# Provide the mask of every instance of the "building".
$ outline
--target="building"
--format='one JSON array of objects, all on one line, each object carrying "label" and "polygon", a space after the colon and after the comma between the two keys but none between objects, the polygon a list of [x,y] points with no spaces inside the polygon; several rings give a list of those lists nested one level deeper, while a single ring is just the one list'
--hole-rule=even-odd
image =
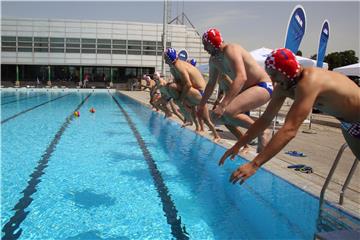
[{"label": "building", "polygon": [[[163,24],[116,21],[107,21],[48,19],[3,18],[1,24],[1,59],[1,75],[2,83],[14,84],[15,81],[20,81],[21,85],[27,82],[34,82],[38,80],[45,85],[49,80],[54,85],[77,84],[86,78],[91,82],[106,86],[111,82],[115,84],[124,84],[133,78],[138,78],[145,74],[149,74],[161,70],[163,49],[162,42]],[[183,25],[170,24],[167,28],[167,45],[179,50],[186,49],[190,58],[195,58],[199,64],[207,62],[209,57],[203,49],[201,37],[194,28]],[[168,69],[166,65],[166,73]]]}]

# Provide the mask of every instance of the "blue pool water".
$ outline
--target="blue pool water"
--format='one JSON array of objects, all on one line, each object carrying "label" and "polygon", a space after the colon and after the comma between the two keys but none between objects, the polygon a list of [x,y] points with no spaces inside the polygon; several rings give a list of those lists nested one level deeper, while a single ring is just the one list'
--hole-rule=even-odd
[{"label": "blue pool water", "polygon": [[[1,141],[1,205],[2,237],[13,239],[189,239],[312,239],[316,229],[316,219],[318,211],[318,199],[262,169],[252,179],[241,186],[228,183],[229,174],[245,159],[237,158],[236,162],[229,161],[223,168],[216,166],[225,149],[163,117],[130,99],[115,93],[60,92],[1,92],[1,99]],[[79,119],[72,116],[75,109],[80,111]],[[97,111],[93,114],[88,111],[92,106]]]}]

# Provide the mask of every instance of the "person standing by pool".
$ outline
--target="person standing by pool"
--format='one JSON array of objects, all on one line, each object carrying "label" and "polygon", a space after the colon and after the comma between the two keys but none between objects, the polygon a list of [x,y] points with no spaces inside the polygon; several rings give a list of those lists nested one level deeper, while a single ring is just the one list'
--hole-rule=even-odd
[{"label": "person standing by pool", "polygon": [[[175,78],[178,82],[173,87],[169,86],[170,90],[175,94],[174,100],[175,99],[182,105],[186,107],[187,106],[193,109],[194,120],[196,116],[195,112],[195,108],[200,102],[202,98],[206,84],[199,70],[191,64],[187,62],[179,60],[177,56],[176,50],[172,48],[168,48],[164,53],[164,57],[165,61],[170,67],[171,71]],[[201,124],[202,119],[212,132],[214,136],[214,141],[219,141],[220,137],[217,132],[215,128],[213,123],[211,122],[207,105],[202,108],[204,108],[204,113],[200,119],[199,119]]]},{"label": "person standing by pool", "polygon": [[[201,115],[205,113],[203,108],[213,91],[220,74],[224,74],[228,75],[232,82],[224,98],[217,106],[213,112],[216,117],[222,119],[224,123],[233,126],[242,126],[248,128],[254,123],[254,120],[244,113],[261,106],[270,100],[273,88],[271,81],[267,74],[256,61],[247,50],[236,44],[224,43],[219,31],[215,28],[211,28],[204,33],[202,39],[205,50],[211,55],[209,61],[209,81],[206,87],[205,92],[198,109],[198,113]],[[264,129],[264,132],[260,133],[259,140],[258,153],[265,146],[269,139],[270,135],[269,131]]]},{"label": "person standing by pool", "polygon": [[267,58],[265,62],[266,71],[267,71],[275,85],[273,96],[264,113],[250,128],[240,140],[230,149],[223,155],[218,164],[223,165],[227,157],[231,156],[231,160],[237,154],[241,146],[250,141],[266,128],[279,111],[287,97],[291,97],[294,101],[286,117],[284,125],[273,137],[269,143],[260,154],[255,157],[252,161],[241,166],[231,174],[230,181],[233,183],[240,181],[241,184],[255,173],[259,167],[268,161],[283,149],[290,140],[294,138],[303,121],[304,121],[314,106],[323,112],[333,116],[341,121],[341,128],[345,139],[348,145],[357,158],[360,159],[360,88],[352,81],[344,75],[339,73],[313,67],[301,67],[294,54],[289,49],[281,48],[272,52]]}]

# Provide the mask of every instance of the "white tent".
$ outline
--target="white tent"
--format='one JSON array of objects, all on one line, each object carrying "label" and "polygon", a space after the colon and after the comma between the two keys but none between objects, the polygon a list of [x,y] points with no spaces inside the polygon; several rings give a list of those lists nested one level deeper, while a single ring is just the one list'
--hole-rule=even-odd
[{"label": "white tent", "polygon": [[335,68],[334,67],[333,71],[339,72],[345,75],[350,76],[356,76],[360,77],[360,63],[356,63],[356,64],[349,65],[341,67]]},{"label": "white tent", "polygon": [[[266,58],[272,51],[272,49],[267,48],[263,47],[252,51],[249,53],[253,56],[260,66],[264,67],[264,63]],[[297,59],[302,66],[307,67],[315,67],[316,65],[316,60],[312,60],[312,59],[299,56],[296,56]],[[323,67],[323,68],[328,69],[328,64],[324,62]]]},{"label": "white tent", "polygon": [[[264,67],[264,64],[265,60],[267,57],[272,51],[272,49],[271,49],[263,47],[258,49],[257,49],[250,52],[250,53],[254,58],[260,66]],[[312,59],[299,56],[296,56],[297,59],[302,66],[307,67],[315,67],[316,65],[316,60],[312,60]],[[209,72],[209,68],[208,64],[203,64],[196,67],[204,74],[205,74]],[[323,67],[323,68],[328,69],[328,64],[324,62]]]}]

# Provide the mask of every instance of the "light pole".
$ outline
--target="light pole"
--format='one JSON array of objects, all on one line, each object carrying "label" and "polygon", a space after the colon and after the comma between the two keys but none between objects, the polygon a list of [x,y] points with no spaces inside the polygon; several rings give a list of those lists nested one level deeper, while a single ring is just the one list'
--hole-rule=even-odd
[{"label": "light pole", "polygon": [[[166,42],[167,36],[166,31],[167,33],[167,0],[164,0],[164,4],[163,21],[163,32],[162,37],[163,51],[165,51],[166,47]],[[164,60],[161,58],[162,63],[161,68],[162,73],[165,77],[165,67]]]}]

